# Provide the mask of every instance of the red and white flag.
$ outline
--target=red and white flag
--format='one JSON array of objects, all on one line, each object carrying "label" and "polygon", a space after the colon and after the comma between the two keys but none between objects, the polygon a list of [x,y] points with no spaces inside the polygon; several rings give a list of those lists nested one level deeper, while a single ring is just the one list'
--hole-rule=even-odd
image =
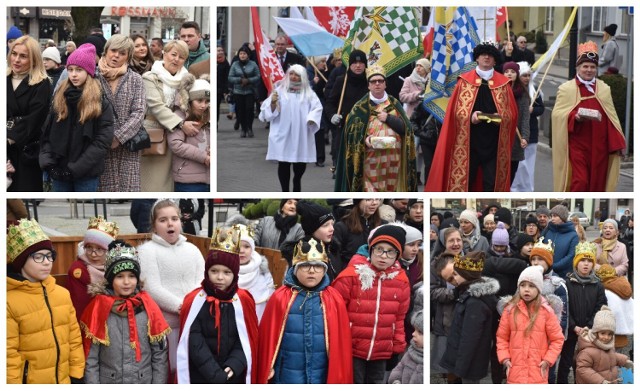
[{"label": "red and white flag", "polygon": [[356,7],[313,7],[313,12],[319,24],[325,28],[330,33],[339,37],[345,37],[348,35],[351,21],[353,17]]},{"label": "red and white flag", "polygon": [[497,7],[496,12],[496,41],[498,42],[501,40],[500,37],[498,30],[506,21],[507,23],[507,15],[506,6],[501,6],[503,7]]},{"label": "red and white flag", "polygon": [[253,27],[256,56],[258,60],[262,79],[269,93],[270,93],[274,87],[276,82],[284,78],[284,73],[281,65],[277,58],[275,53],[269,42],[269,39],[261,28],[257,7],[251,7],[251,11]]},{"label": "red and white flag", "polygon": [[432,52],[433,46],[435,27],[435,7],[431,7],[431,10],[429,19],[428,24],[426,27],[426,34],[423,40],[424,54],[425,57],[430,57]]}]

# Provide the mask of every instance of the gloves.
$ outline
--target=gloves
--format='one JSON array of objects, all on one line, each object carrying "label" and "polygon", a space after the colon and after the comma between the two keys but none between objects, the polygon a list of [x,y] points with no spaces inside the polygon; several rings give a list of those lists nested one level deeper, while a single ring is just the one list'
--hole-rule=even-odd
[{"label": "gloves", "polygon": [[625,364],[624,365],[625,368],[629,369],[633,369],[633,365],[634,365],[632,361],[631,360],[627,360]]},{"label": "gloves", "polygon": [[334,114],[331,119],[331,123],[334,125],[339,125],[343,117],[342,116],[338,114]]},{"label": "gloves", "polygon": [[241,78],[241,85],[243,86],[247,86],[249,83],[249,79],[245,78]]}]

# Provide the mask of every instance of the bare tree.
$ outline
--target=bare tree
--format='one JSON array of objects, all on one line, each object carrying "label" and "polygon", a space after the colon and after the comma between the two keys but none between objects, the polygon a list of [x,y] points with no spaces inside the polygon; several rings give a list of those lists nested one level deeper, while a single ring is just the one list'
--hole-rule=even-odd
[{"label": "bare tree", "polygon": [[71,14],[75,27],[73,34],[73,40],[78,45],[82,44],[85,40],[87,36],[89,36],[92,28],[100,26],[100,16],[103,11],[104,7],[71,7]]}]

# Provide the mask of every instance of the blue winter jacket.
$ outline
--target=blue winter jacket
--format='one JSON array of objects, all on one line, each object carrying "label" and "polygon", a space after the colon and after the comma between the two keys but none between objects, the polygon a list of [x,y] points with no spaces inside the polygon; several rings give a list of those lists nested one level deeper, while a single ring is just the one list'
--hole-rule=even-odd
[{"label": "blue winter jacket", "polygon": [[293,273],[294,268],[290,268],[286,273],[284,284],[296,290],[300,291],[291,307],[286,323],[280,350],[274,368],[275,373],[272,383],[285,384],[326,384],[328,365],[328,359],[325,341],[323,312],[320,299],[320,292],[330,285],[330,279],[326,274],[321,282],[314,290],[310,291],[300,285]]},{"label": "blue winter jacket", "polygon": [[554,249],[553,266],[553,271],[563,278],[567,279],[567,274],[573,271],[573,260],[575,253],[575,247],[579,244],[579,239],[572,222],[568,222],[557,225],[550,222],[541,235],[546,240],[552,240],[555,245]]}]

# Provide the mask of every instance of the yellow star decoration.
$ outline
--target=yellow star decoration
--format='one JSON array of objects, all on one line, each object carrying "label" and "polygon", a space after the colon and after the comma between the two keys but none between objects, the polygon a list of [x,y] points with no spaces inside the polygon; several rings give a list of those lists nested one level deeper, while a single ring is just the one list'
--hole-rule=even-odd
[{"label": "yellow star decoration", "polygon": [[373,23],[373,29],[378,32],[378,34],[382,36],[381,28],[380,27],[380,23],[391,23],[390,21],[384,18],[381,14],[385,11],[386,7],[374,7],[374,11],[373,14],[366,15],[363,17],[370,19]]}]

